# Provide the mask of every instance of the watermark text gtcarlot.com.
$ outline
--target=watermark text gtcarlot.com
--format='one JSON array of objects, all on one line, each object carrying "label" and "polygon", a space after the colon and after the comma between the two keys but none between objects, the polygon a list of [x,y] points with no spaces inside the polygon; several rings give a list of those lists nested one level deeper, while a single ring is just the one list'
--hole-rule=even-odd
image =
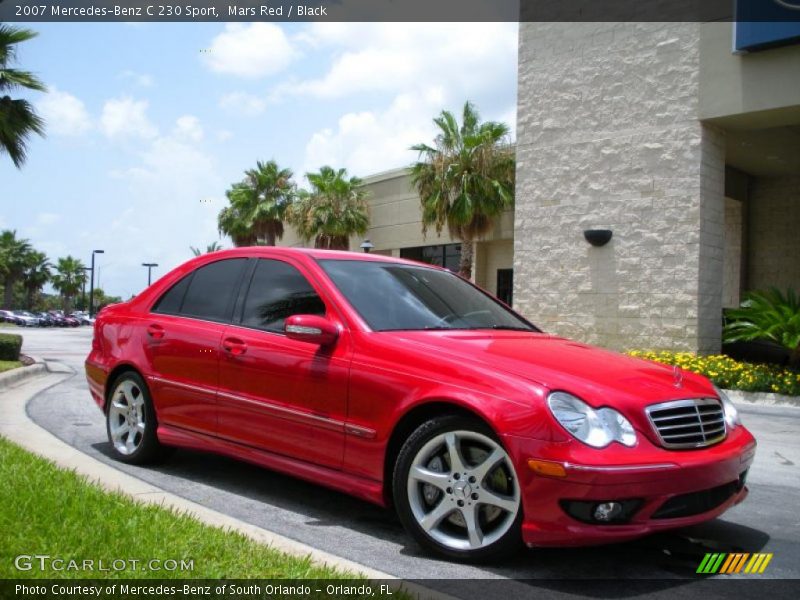
[{"label": "watermark text gtcarlot.com", "polygon": [[34,555],[17,555],[14,560],[14,567],[19,571],[49,571],[80,571],[103,572],[144,571],[156,572],[161,571],[194,571],[194,559],[171,559],[103,558],[99,559],[69,558],[38,554]]}]

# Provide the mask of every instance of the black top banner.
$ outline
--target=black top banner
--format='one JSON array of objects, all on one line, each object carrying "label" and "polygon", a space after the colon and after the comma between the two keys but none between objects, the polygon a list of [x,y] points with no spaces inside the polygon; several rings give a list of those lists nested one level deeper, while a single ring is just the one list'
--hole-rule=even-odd
[{"label": "black top banner", "polygon": [[107,21],[156,22],[233,22],[237,21],[304,22],[318,21],[345,22],[576,22],[587,21],[628,22],[708,22],[713,21],[800,22],[800,0],[0,0],[0,22],[103,22]]}]

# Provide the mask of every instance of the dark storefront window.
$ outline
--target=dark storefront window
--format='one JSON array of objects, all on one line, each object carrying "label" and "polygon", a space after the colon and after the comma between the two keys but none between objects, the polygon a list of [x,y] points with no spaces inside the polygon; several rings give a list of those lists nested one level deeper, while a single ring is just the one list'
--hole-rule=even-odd
[{"label": "dark storefront window", "polygon": [[497,269],[497,283],[496,287],[497,293],[497,298],[504,302],[509,306],[512,306],[513,294],[513,269]]},{"label": "dark storefront window", "polygon": [[443,267],[455,272],[459,271],[461,248],[461,244],[450,244],[446,245],[438,245],[407,248],[403,248],[399,251],[402,258]]}]

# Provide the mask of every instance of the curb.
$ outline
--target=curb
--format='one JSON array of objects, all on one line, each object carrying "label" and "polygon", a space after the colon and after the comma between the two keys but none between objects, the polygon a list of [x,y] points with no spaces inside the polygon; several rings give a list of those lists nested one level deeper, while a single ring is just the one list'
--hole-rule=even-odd
[{"label": "curb", "polygon": [[796,396],[790,396],[779,394],[763,392],[747,392],[739,390],[723,390],[734,403],[740,403],[774,406],[779,406],[800,407],[800,397]]},{"label": "curb", "polygon": [[299,557],[309,557],[315,563],[351,572],[372,579],[397,580],[397,586],[429,596],[444,596],[434,591],[402,580],[394,576],[315,548],[208,508],[204,506],[163,490],[91,457],[72,447],[32,421],[25,410],[28,401],[46,389],[65,381],[64,373],[49,373],[45,364],[40,363],[26,368],[32,371],[13,379],[18,384],[8,389],[4,388],[0,401],[3,409],[0,413],[0,434],[29,451],[45,458],[64,468],[72,470],[108,491],[120,492],[138,502],[161,506],[192,517],[206,524],[242,534],[273,549]]},{"label": "curb", "polygon": [[20,367],[0,374],[0,391],[4,391],[8,388],[15,387],[22,384],[25,380],[47,372],[47,366],[43,363],[37,362],[31,365]]}]

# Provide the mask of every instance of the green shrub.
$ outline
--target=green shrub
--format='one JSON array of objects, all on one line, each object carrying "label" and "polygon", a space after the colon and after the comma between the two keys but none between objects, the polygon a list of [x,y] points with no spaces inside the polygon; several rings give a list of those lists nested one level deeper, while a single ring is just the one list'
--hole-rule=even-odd
[{"label": "green shrub", "polygon": [[22,345],[22,336],[15,334],[0,334],[0,360],[17,361],[19,358]]}]

